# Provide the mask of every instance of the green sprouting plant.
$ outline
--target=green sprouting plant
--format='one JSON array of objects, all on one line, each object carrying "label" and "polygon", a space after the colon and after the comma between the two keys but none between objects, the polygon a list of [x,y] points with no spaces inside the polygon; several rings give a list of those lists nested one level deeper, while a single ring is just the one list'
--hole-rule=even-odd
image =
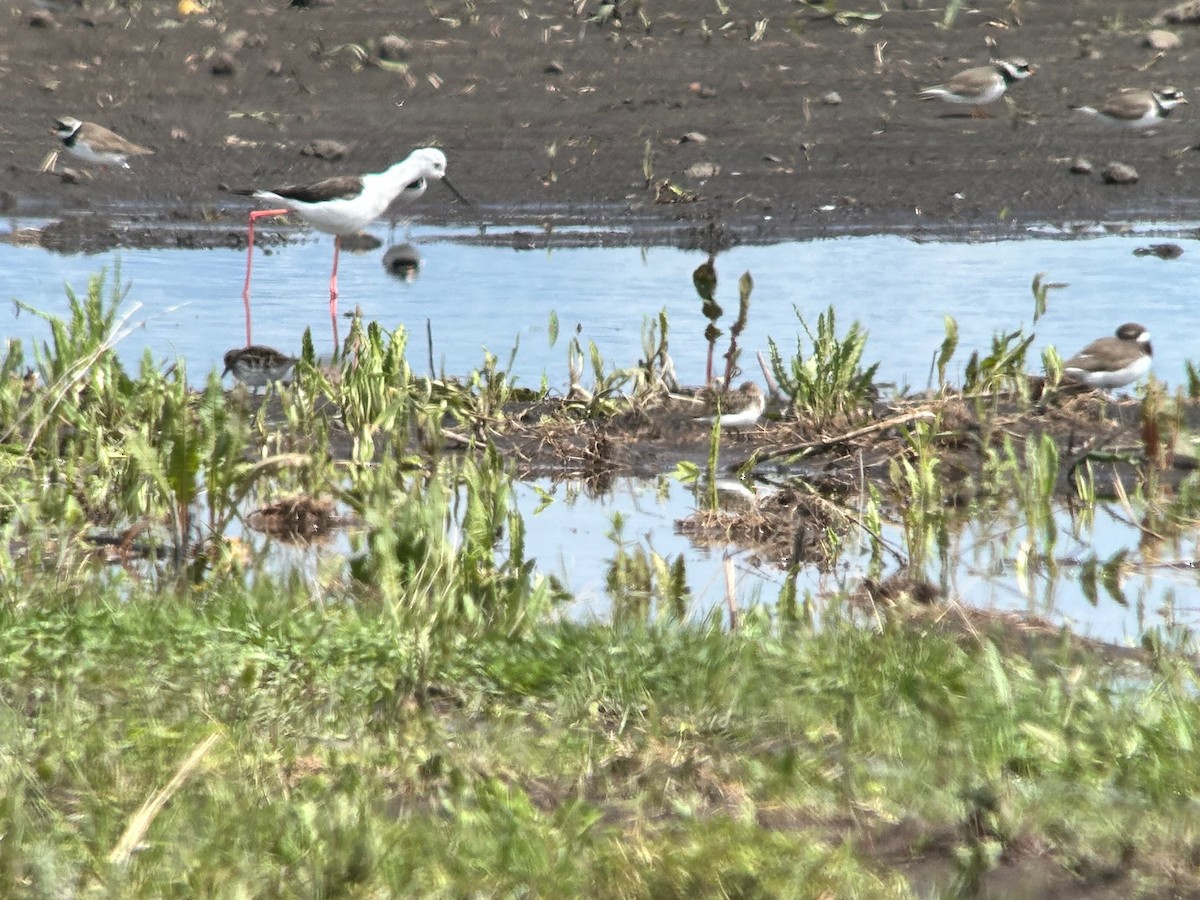
[{"label": "green sprouting plant", "polygon": [[673,362],[669,354],[669,330],[666,309],[662,308],[656,318],[644,318],[641,332],[642,356],[639,366],[642,372],[641,383],[650,391],[661,389],[673,390],[676,386],[676,381]]},{"label": "green sprouting plant", "polygon": [[1026,335],[1023,329],[993,336],[991,352],[981,359],[978,351],[973,352],[965,369],[963,391],[969,394],[988,395],[1012,391],[1023,397],[1028,394],[1028,380],[1026,376],[1026,358],[1028,349],[1036,336],[1032,334]]},{"label": "green sprouting plant", "polygon": [[1068,287],[1068,283],[1052,282],[1044,281],[1045,273],[1036,273],[1032,281],[1031,289],[1034,299],[1034,308],[1033,319],[1034,325],[1044,315],[1048,307],[1049,293],[1053,290],[1059,290]]},{"label": "green sprouting plant", "polygon": [[614,512],[609,538],[616,547],[616,553],[608,565],[605,575],[605,588],[613,603],[613,622],[646,623],[655,612],[660,617],[685,618],[690,594],[687,584],[684,556],[677,556],[673,562],[640,545],[631,546],[623,537],[623,515]]},{"label": "green sprouting plant", "polygon": [[739,310],[737,318],[730,328],[730,345],[724,356],[726,363],[723,387],[728,391],[735,373],[739,370],[737,364],[741,352],[737,345],[737,340],[746,327],[748,317],[750,297],[753,287],[753,280],[748,270],[739,278]]},{"label": "green sprouting plant", "polygon": [[806,352],[802,338],[798,336],[796,354],[786,361],[773,339],[768,339],[772,372],[783,393],[790,398],[792,410],[798,415],[809,417],[819,423],[826,423],[837,417],[851,417],[861,412],[876,396],[874,380],[878,362],[863,370],[861,364],[868,334],[856,321],[842,338],[837,335],[835,309],[831,306],[819,315],[815,335],[796,307],[796,314],[811,344],[811,351]]},{"label": "green sprouting plant", "polygon": [[388,334],[374,321],[364,328],[359,317],[354,317],[346,344],[350,349],[343,361],[340,381],[334,394],[345,426],[353,439],[352,459],[369,462],[374,453],[374,436],[378,431],[391,435],[402,447],[408,438],[408,421],[413,391],[412,374],[406,359],[407,332],[401,328]]},{"label": "green sprouting plant", "polygon": [[[568,345],[569,400],[589,418],[610,416],[625,407],[623,392],[632,385],[632,395],[637,396],[649,386],[644,366],[610,369],[596,344],[589,339],[586,354],[578,336],[573,336]],[[590,362],[593,384],[591,389],[585,388],[581,382],[586,362]]]},{"label": "green sprouting plant", "polygon": [[77,428],[93,424],[100,428],[110,427],[126,413],[131,381],[117,357],[114,347],[131,329],[126,323],[137,307],[120,314],[127,290],[120,285],[118,266],[107,299],[105,295],[106,274],[104,270],[89,279],[86,293],[81,297],[67,286],[69,316],[65,318],[42,312],[20,301],[16,301],[17,308],[43,319],[50,328],[51,340],[34,345],[35,372],[44,388],[35,403],[29,406],[0,433],[0,443],[12,439],[19,428],[28,451],[39,445],[51,453],[61,452],[57,429],[46,429],[51,422],[59,421]]},{"label": "green sprouting plant", "polygon": [[714,416],[710,432],[709,446],[706,461],[705,481],[706,491],[706,508],[714,511],[719,508],[718,492],[717,487],[721,430],[720,416]]},{"label": "green sprouting plant", "polygon": [[943,391],[947,388],[946,377],[946,369],[958,347],[959,335],[957,322],[951,315],[944,315],[944,338],[935,357],[935,365],[937,376],[938,389]]},{"label": "green sprouting plant", "polygon": [[947,543],[945,501],[940,473],[940,460],[934,451],[935,429],[930,422],[921,422],[908,429],[902,429],[907,445],[906,452],[891,462],[889,470],[890,479],[898,495],[909,565],[915,572],[924,567],[931,541],[943,548]]},{"label": "green sprouting plant", "polygon": [[938,26],[943,29],[948,29],[953,26],[955,20],[961,6],[961,0],[948,0],[944,10],[942,19]]},{"label": "green sprouting plant", "polygon": [[1046,384],[1050,386],[1056,386],[1061,383],[1063,375],[1063,361],[1061,357],[1053,346],[1049,346],[1043,349],[1042,356],[1043,370],[1046,374]]},{"label": "green sprouting plant", "polygon": [[1190,361],[1185,361],[1186,393],[1188,399],[1193,400],[1200,399],[1200,370]]}]

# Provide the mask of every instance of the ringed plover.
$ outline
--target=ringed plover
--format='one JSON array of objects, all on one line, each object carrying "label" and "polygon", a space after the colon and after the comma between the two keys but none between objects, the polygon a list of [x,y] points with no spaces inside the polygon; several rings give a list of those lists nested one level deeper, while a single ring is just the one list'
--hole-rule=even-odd
[{"label": "ringed plover", "polygon": [[112,166],[130,168],[126,157],[133,155],[150,155],[155,151],[134,143],[95,123],[85,122],[72,117],[63,117],[57,121],[53,132],[61,141],[66,151],[85,162],[105,167]]},{"label": "ringed plover", "polygon": [[1105,337],[1094,341],[1063,363],[1063,374],[1065,378],[1092,388],[1111,389],[1123,387],[1133,382],[1148,372],[1152,361],[1152,349],[1149,332],[1141,325],[1136,323],[1126,323],[1119,327],[1113,337]]},{"label": "ringed plover", "polygon": [[1167,118],[1176,106],[1189,103],[1181,91],[1170,86],[1155,90],[1126,90],[1110,96],[1098,107],[1082,105],[1070,107],[1074,110],[1109,124],[1129,129],[1141,130],[1155,126]]},{"label": "ringed plover", "polygon": [[997,60],[988,65],[968,69],[957,74],[944,83],[921,89],[918,95],[923,99],[939,98],[948,103],[973,106],[972,117],[983,117],[989,115],[980,108],[984,105],[997,101],[1004,95],[1009,86],[1036,73],[1036,68],[1020,57],[1009,60]]}]

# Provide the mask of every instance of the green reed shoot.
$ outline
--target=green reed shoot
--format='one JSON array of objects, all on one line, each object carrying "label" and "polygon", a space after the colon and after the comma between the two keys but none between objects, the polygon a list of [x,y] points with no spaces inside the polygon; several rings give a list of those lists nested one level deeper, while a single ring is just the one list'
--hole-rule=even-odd
[{"label": "green reed shoot", "polygon": [[750,296],[753,289],[753,280],[748,270],[739,278],[739,311],[736,320],[730,327],[730,342],[729,347],[724,356],[726,363],[723,386],[727,391],[730,387],[735,374],[739,370],[737,365],[741,350],[737,345],[738,338],[745,329],[748,318]]}]

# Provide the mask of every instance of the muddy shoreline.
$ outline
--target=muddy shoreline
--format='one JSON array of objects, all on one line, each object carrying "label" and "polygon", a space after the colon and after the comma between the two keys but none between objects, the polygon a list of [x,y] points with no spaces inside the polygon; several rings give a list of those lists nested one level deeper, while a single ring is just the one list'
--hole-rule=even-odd
[{"label": "muddy shoreline", "polygon": [[[883,231],[961,238],[1018,235],[1033,222],[1065,227],[1134,221],[1190,223],[1200,219],[1194,186],[1200,157],[1189,107],[1148,136],[1096,127],[1067,109],[1123,88],[1171,84],[1200,97],[1192,50],[1200,31],[1177,25],[1180,47],[1159,52],[1144,45],[1158,2],[1111,0],[1065,4],[1036,0],[964,4],[950,28],[940,28],[943,4],[859,5],[879,18],[833,18],[810,6],[775,2],[699,9],[681,0],[618,3],[622,21],[596,22],[598,4],[537,0],[432,6],[413,16],[399,16],[393,3],[351,0],[300,9],[281,2],[210,3],[206,12],[182,17],[173,4],[86,2],[63,13],[14,8],[0,40],[0,60],[16,87],[0,101],[0,208],[11,217],[57,218],[74,212],[82,250],[105,240],[151,240],[142,232],[197,222],[239,230],[251,205],[222,187],[264,186],[381,169],[421,144],[445,148],[453,180],[475,205],[461,207],[444,191],[431,191],[407,212],[421,222],[526,231],[535,245],[549,231],[580,225],[633,242],[704,246]],[[90,172],[68,179],[38,169],[56,143],[48,129],[61,114],[96,121],[156,150],[129,171]],[[1004,54],[1024,56],[1039,68],[984,120],[914,98],[916,88]],[[1132,164],[1140,176],[1136,185],[1106,185],[1098,170],[1114,159]],[[301,155],[313,140],[337,140],[346,146],[340,160]],[[1082,155],[1095,165],[1092,175],[1071,174],[1070,164]]]}]

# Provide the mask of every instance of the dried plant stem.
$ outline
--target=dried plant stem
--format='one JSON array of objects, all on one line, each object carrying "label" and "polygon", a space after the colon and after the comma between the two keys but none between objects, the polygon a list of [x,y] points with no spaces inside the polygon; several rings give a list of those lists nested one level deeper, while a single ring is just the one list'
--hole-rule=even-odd
[{"label": "dried plant stem", "polygon": [[199,744],[186,759],[167,785],[149,797],[131,819],[125,831],[108,857],[110,862],[119,866],[125,865],[155,819],[168,802],[180,789],[218,739],[219,733],[214,732]]},{"label": "dried plant stem", "polygon": [[736,574],[732,555],[727,554],[723,561],[723,567],[726,586],[726,601],[729,613],[729,625],[731,633],[737,631],[739,623],[739,612],[736,594]]}]

